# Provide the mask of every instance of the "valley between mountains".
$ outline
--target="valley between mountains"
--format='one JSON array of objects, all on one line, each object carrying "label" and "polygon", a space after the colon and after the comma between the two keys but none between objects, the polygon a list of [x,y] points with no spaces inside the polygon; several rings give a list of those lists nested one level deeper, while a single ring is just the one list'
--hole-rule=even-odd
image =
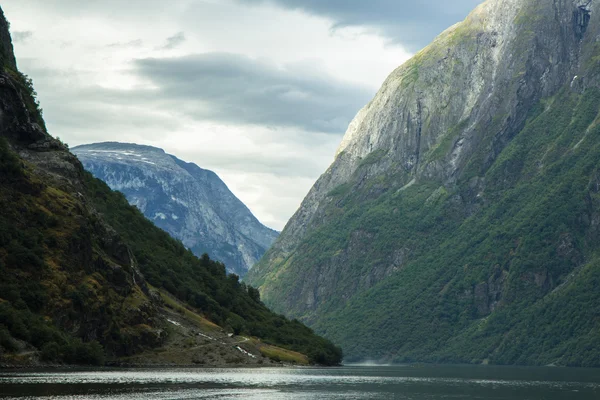
[{"label": "valley between mountains", "polygon": [[390,74],[373,99],[360,110],[349,126],[329,168],[321,175],[280,234],[261,224],[216,174],[150,146],[107,142],[69,148],[48,133],[31,80],[18,71],[7,21],[0,17],[0,362],[5,364],[188,365],[338,365],[342,362],[443,363],[600,367],[600,0],[487,0]]}]

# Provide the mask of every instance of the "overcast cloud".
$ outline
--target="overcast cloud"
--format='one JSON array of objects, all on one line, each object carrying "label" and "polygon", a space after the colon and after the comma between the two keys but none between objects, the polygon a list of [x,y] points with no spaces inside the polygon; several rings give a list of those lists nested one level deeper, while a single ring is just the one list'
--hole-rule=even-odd
[{"label": "overcast cloud", "polygon": [[22,42],[23,42],[27,40],[32,37],[32,32],[30,31],[16,31],[12,33],[12,38],[15,43]]},{"label": "overcast cloud", "polygon": [[251,4],[262,4],[269,2],[291,9],[297,9],[329,18],[333,21],[332,28],[337,29],[350,26],[358,26],[367,27],[412,51],[416,51],[430,43],[436,36],[450,26],[464,19],[468,12],[480,4],[482,0],[431,0],[425,1],[387,0],[245,0],[238,0],[242,3]]},{"label": "overcast cloud", "polygon": [[186,38],[185,39],[185,34],[182,32],[180,32],[168,38],[167,39],[166,44],[160,48],[158,49],[171,50],[176,48],[185,42]]},{"label": "overcast cloud", "polygon": [[289,126],[319,132],[339,134],[345,130],[349,122],[359,109],[369,101],[373,91],[348,82],[339,81],[324,71],[318,73],[303,65],[290,65],[279,67],[267,62],[261,62],[239,54],[206,53],[197,55],[171,58],[159,58],[139,59],[134,62],[136,72],[156,86],[157,90],[153,97],[157,95],[168,102],[169,107],[180,107],[181,111],[196,119],[219,121],[223,123],[248,124],[271,126]]},{"label": "overcast cloud", "polygon": [[263,223],[281,230],[319,175],[327,168],[348,124],[358,110],[370,100],[388,74],[443,29],[465,17],[478,0],[411,2],[407,1],[227,0],[125,0],[5,0],[1,4],[11,25],[19,68],[33,79],[50,133],[73,145],[105,141],[123,141],[158,146],[180,158],[216,172]]}]

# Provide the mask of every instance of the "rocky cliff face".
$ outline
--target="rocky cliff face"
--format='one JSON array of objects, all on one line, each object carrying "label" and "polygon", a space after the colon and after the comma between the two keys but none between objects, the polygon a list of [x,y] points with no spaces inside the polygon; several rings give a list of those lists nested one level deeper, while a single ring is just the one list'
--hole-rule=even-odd
[{"label": "rocky cliff face", "polygon": [[[3,342],[0,346],[0,359],[4,360],[6,351],[25,350],[29,357],[39,358],[37,351],[48,345],[47,360],[92,363],[100,362],[105,352],[97,342],[102,342],[108,355],[121,355],[137,351],[147,346],[158,346],[164,338],[164,332],[160,327],[162,321],[157,314],[160,304],[139,271],[136,260],[117,232],[101,219],[87,198],[82,165],[61,142],[47,134],[29,79],[17,70],[7,22],[0,8],[0,205],[2,212],[0,219],[0,321]],[[125,346],[127,341],[135,341],[135,345]],[[113,336],[120,331],[120,341]]]},{"label": "rocky cliff face", "polygon": [[72,150],[82,162],[85,168],[112,188],[125,194],[131,204],[136,206],[158,226],[180,240],[198,256],[207,253],[212,257],[225,263],[229,271],[244,276],[271,245],[278,234],[260,223],[240,200],[235,197],[215,173],[178,159],[157,148],[132,144],[112,143],[101,143],[76,147]]},{"label": "rocky cliff face", "polygon": [[[465,21],[452,27],[389,76],[373,100],[361,111],[350,125],[330,168],[321,176],[271,249],[248,276],[248,281],[260,285],[265,301],[279,310],[303,319],[340,342],[352,357],[374,356],[401,359],[448,356],[457,361],[471,361],[461,348],[443,353],[441,348],[458,335],[463,340],[472,340],[478,318],[494,316],[522,296],[533,304],[565,287],[569,274],[584,264],[596,230],[593,220],[598,213],[587,190],[596,163],[576,168],[595,146],[592,133],[597,126],[600,49],[600,2],[593,0],[490,0],[479,6]],[[353,340],[357,333],[352,322],[367,318],[373,323],[360,331],[366,335],[391,335],[394,339],[379,341]],[[561,189],[578,201],[559,206],[558,186],[575,175],[580,186]],[[540,252],[538,260],[514,261],[526,240]],[[540,219],[546,212],[539,202],[547,195],[549,210],[561,209],[560,224]],[[434,342],[425,340],[417,346],[418,336],[427,334],[426,324],[445,326]],[[482,350],[472,359],[486,359],[503,346],[501,339],[489,339],[487,352]],[[414,322],[409,311],[425,305],[432,308]],[[414,333],[390,329],[411,319]],[[564,264],[550,268],[551,253]],[[541,231],[553,233],[547,237],[531,227],[541,225]],[[496,256],[488,245],[507,252]],[[418,350],[411,350],[403,343],[412,343]],[[400,295],[396,291],[408,284]]]},{"label": "rocky cliff face", "polygon": [[465,21],[450,28],[413,58],[390,75],[372,101],[362,109],[351,123],[337,152],[335,161],[314,186],[289,224],[277,244],[285,252],[296,245],[314,222],[318,224],[320,206],[332,189],[351,180],[353,174],[363,166],[362,180],[381,173],[395,174],[400,186],[410,183],[413,178],[436,179],[449,184],[457,181],[475,153],[485,146],[489,151],[477,166],[483,171],[488,168],[508,141],[522,128],[531,106],[541,99],[554,93],[568,81],[580,87],[588,77],[578,75],[581,65],[589,62],[596,42],[597,27],[593,26],[588,34],[594,2],[585,1],[534,1],[508,0],[504,1],[488,1],[478,7]]}]

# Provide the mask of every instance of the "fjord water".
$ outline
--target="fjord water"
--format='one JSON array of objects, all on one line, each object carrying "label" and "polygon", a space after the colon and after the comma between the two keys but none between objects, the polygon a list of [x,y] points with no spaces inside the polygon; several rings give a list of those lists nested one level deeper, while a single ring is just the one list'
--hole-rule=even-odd
[{"label": "fjord water", "polygon": [[5,371],[0,373],[0,398],[5,399],[116,399],[348,399],[425,399],[429,400],[448,399],[510,399],[517,400],[600,399],[600,370],[588,369],[472,366],[346,366],[339,368],[202,369],[159,369],[129,370],[115,369],[72,371]]}]

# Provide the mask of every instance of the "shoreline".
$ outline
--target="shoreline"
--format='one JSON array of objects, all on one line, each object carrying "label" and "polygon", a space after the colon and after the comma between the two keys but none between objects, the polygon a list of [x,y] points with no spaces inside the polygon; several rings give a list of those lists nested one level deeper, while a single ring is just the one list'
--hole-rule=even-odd
[{"label": "shoreline", "polygon": [[51,364],[16,364],[0,363],[0,372],[7,371],[39,370],[58,371],[82,371],[121,370],[133,370],[137,369],[141,370],[164,369],[267,369],[271,368],[294,369],[319,369],[323,368],[332,369],[343,367],[352,367],[352,365],[339,365],[335,366],[315,365],[308,365],[292,364],[272,361],[274,362],[261,364],[255,363],[217,364],[150,364],[107,363],[103,366],[81,365]]}]

